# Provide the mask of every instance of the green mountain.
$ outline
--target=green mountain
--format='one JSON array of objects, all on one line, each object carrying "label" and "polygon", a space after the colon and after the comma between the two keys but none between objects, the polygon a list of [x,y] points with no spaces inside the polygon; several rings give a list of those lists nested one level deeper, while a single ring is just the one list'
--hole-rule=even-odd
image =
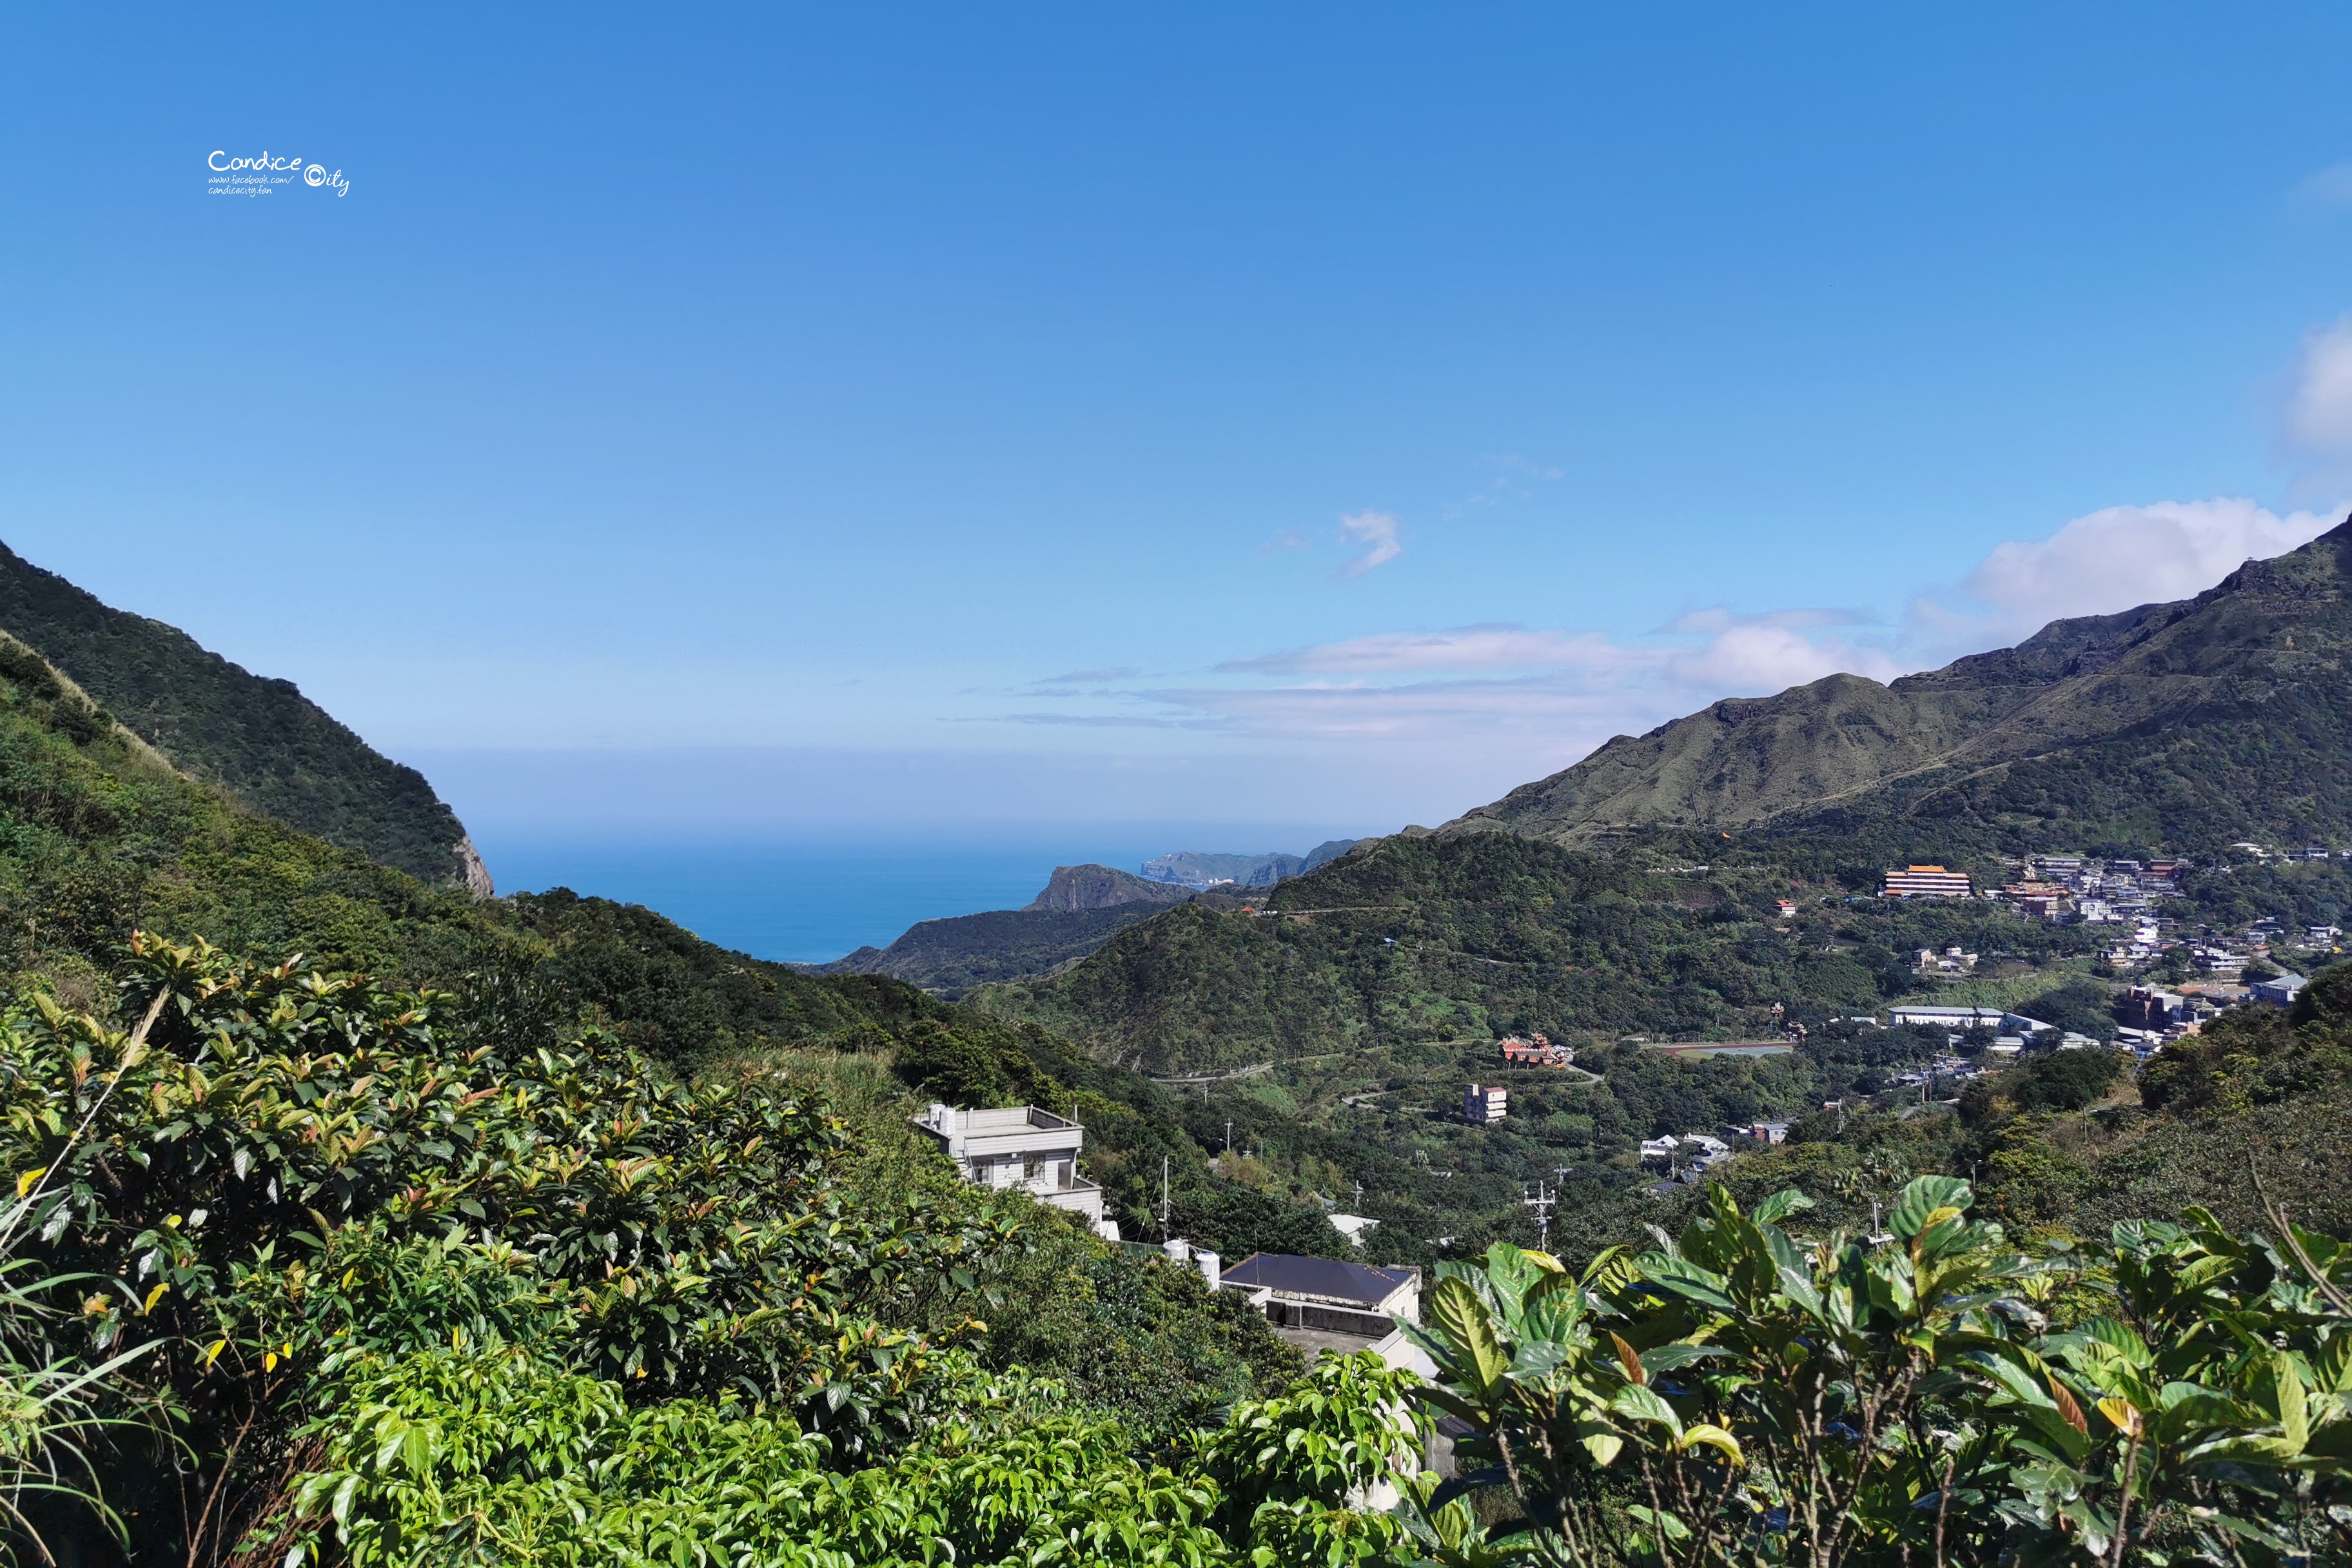
[{"label": "green mountain", "polygon": [[1577,764],[1444,825],[1444,836],[1502,830],[1570,845],[1603,842],[1630,829],[1662,826],[1802,834],[1928,828],[1955,854],[1960,849],[2127,844],[2196,855],[2254,837],[2269,842],[2352,837],[2352,521],[2276,560],[2251,562],[2195,599],[2053,623],[2020,645],[1885,684],[1841,674],[1762,700],[1727,700],[1637,738],[1619,736]]},{"label": "green mountain", "polygon": [[862,947],[836,961],[797,967],[811,974],[884,974],[952,998],[982,984],[1041,974],[1094,952],[1120,931],[1150,918],[1167,905],[1155,900],[1080,910],[1024,910],[991,911],[919,921],[886,948]]},{"label": "green mountain", "polygon": [[431,883],[460,883],[487,897],[490,878],[456,816],[417,771],[386,759],[285,680],[257,676],[205,649],[178,628],[109,606],[60,576],[34,566],[0,544],[0,627],[33,649],[182,772],[218,785],[246,807]]},{"label": "green mountain", "polygon": [[1165,904],[1183,900],[1187,892],[1169,883],[1150,880],[1105,866],[1088,864],[1055,868],[1046,886],[1025,910],[1069,912],[1103,910],[1139,902]]},{"label": "green mountain", "polygon": [[[1202,891],[1190,882],[1145,879],[1102,865],[1056,867],[1045,889],[1023,910],[991,911],[919,921],[887,948],[866,946],[831,963],[795,966],[813,974],[874,973],[889,975],[952,999],[981,985],[1046,974],[1094,952],[1118,932],[1172,905],[1197,901],[1206,908],[1240,908],[1237,888]],[[1336,840],[1318,847],[1307,857],[1171,855],[1153,863],[1172,875],[1202,876],[1205,866],[1223,874],[1237,869],[1255,879],[1250,895],[1343,854],[1360,841]]]},{"label": "green mountain", "polygon": [[483,901],[460,886],[427,883],[252,810],[217,784],[187,776],[45,660],[11,638],[0,642],[0,937],[11,973],[39,978],[77,1006],[96,1004],[134,930],[184,941],[199,936],[235,952],[303,955],[324,968],[362,970],[388,983],[511,990],[535,1006],[593,1016],[649,1055],[680,1062],[871,1023],[893,1025],[941,1011],[918,991],[878,977],[817,978],[717,948],[648,910],[562,892]]},{"label": "green mountain", "polygon": [[831,963],[795,966],[811,974],[883,974],[952,998],[985,984],[1042,974],[1096,951],[1117,932],[1195,894],[1185,887],[1150,881],[1107,866],[1056,867],[1046,887],[1022,910],[989,911],[917,922],[887,948],[866,946]]}]

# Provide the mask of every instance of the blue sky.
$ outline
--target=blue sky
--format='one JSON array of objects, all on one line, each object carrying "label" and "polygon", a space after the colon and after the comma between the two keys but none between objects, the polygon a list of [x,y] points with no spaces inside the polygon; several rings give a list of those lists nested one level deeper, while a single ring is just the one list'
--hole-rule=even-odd
[{"label": "blue sky", "polygon": [[[1444,818],[1675,712],[1844,668],[1885,677],[2075,614],[2195,591],[2243,557],[2299,543],[2352,493],[2352,132],[2341,105],[2352,15],[2337,7],[1348,6],[400,9],[379,16],[257,6],[226,21],[162,8],[0,18],[0,148],[14,176],[0,267],[0,538],[31,558],[308,691],[386,751],[423,764],[469,817],[594,834],[992,831],[1054,820],[1281,823],[1354,832]],[[211,195],[207,160],[269,152],[346,183]]]}]

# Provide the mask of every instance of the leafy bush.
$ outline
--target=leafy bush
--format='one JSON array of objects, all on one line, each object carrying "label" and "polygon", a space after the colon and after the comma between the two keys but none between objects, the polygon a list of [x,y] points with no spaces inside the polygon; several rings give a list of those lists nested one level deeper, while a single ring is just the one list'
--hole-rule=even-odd
[{"label": "leafy bush", "polygon": [[[556,1046],[509,985],[476,983],[468,1002],[140,937],[122,968],[142,1023],[127,1034],[37,991],[0,1024],[0,1138],[22,1180],[21,1259],[60,1278],[26,1308],[39,1333],[1,1333],[29,1390],[88,1391],[89,1415],[60,1404],[51,1427],[89,1449],[90,1469],[157,1559],[218,1556],[243,1538],[366,1562],[505,1561],[525,1548],[558,1561],[668,1561],[672,1550],[814,1551],[807,1562],[885,1562],[938,1537],[984,1555],[1045,1548],[1099,1556],[1095,1527],[1222,1545],[1202,1485],[1128,1458],[1147,1441],[1164,1445],[1297,1368],[1239,1297],[1208,1298],[1193,1275],[1131,1262],[1024,1198],[967,1187],[942,1170],[882,1194],[838,1183],[848,1131],[813,1094],[755,1062],[689,1084],[596,1032]],[[1077,1386],[1024,1373],[1010,1358],[1034,1354],[1079,1374]],[[98,1426],[145,1412],[152,1429]],[[1003,1309],[1005,1343],[980,1314]]]},{"label": "leafy bush", "polygon": [[2020,1107],[2028,1111],[2083,1110],[2103,1097],[2124,1070],[2121,1058],[2110,1051],[2089,1048],[2055,1051],[2038,1056],[2025,1066],[2006,1087]]},{"label": "leafy bush", "polygon": [[[1439,1365],[1424,1401],[1470,1425],[1461,1482],[1414,1492],[1418,1539],[1448,1542],[1453,1561],[1610,1563],[2090,1563],[2134,1561],[2282,1564],[2352,1550],[2352,1249],[2279,1221],[2273,1239],[2233,1237],[2199,1211],[2180,1224],[2122,1226],[2097,1253],[2015,1251],[1997,1226],[1969,1219],[1969,1186],[1952,1177],[1920,1177],[1901,1193],[1885,1245],[1839,1233],[1806,1239],[1783,1227],[1808,1202],[1788,1191],[1743,1214],[1721,1187],[1676,1240],[1635,1258],[1612,1253],[1575,1276],[1546,1256],[1496,1246],[1482,1267],[1442,1266],[1418,1341]],[[1493,1533],[1473,1529],[1457,1499],[1480,1489],[1501,1494],[1515,1519]]]}]

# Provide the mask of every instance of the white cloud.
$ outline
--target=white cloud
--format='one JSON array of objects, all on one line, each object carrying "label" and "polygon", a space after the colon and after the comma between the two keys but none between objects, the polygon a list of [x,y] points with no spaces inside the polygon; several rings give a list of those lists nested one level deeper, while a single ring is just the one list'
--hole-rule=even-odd
[{"label": "white cloud", "polygon": [[1796,609],[1738,616],[1726,608],[1718,606],[1686,612],[1661,629],[1674,633],[1718,635],[1736,626],[1761,626],[1789,628],[1856,624],[1864,618],[1850,610],[1824,608]]},{"label": "white cloud", "polygon": [[2070,521],[2047,539],[1998,545],[1965,581],[1962,592],[1990,608],[1987,616],[1955,616],[1940,607],[1921,606],[1925,620],[1943,634],[2007,639],[2057,618],[2118,612],[2142,604],[2186,598],[2205,590],[2248,559],[2275,556],[2306,542],[2334,525],[2331,515],[2299,510],[2282,517],[2241,497],[2106,508]]},{"label": "white cloud", "polygon": [[1853,648],[1836,642],[1816,642],[1786,626],[1759,624],[1731,626],[1700,649],[1677,652],[1668,662],[1676,682],[1694,692],[1769,692],[1808,683],[1841,670],[1886,681],[1901,672],[1899,666],[1883,654]]},{"label": "white cloud", "polygon": [[1495,507],[1509,501],[1533,499],[1535,484],[1555,482],[1565,477],[1562,468],[1533,462],[1515,453],[1483,456],[1475,466],[1486,478],[1470,494],[1442,509],[1448,521],[1456,521],[1475,509]]},{"label": "white cloud", "polygon": [[1341,568],[1342,580],[1355,579],[1400,555],[1403,548],[1399,539],[1399,521],[1392,514],[1369,510],[1341,517],[1339,530],[1343,542],[1364,547],[1362,552]]},{"label": "white cloud", "polygon": [[2284,415],[2283,435],[2290,446],[2308,454],[2340,457],[2352,452],[2352,315],[2305,334]]},{"label": "white cloud", "polygon": [[1258,737],[1318,740],[1442,741],[1475,746],[1493,744],[1507,733],[1513,751],[1524,751],[1534,738],[1563,744],[1579,755],[1631,721],[1644,729],[1680,708],[1609,679],[1594,680],[1579,672],[1507,679],[1459,679],[1391,685],[1316,682],[1257,689],[1174,689],[1152,693],[1152,700],[1215,717],[1223,727]]},{"label": "white cloud", "polygon": [[2299,182],[2294,194],[2305,201],[2329,205],[2352,205],[2352,163],[2340,163],[2319,171]]}]

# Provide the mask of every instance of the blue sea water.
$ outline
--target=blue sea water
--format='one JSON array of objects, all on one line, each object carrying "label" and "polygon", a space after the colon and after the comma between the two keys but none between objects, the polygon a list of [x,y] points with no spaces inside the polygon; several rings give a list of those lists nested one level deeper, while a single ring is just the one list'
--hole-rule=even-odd
[{"label": "blue sea water", "polygon": [[1045,886],[1055,866],[1095,862],[1134,871],[1147,859],[1173,848],[1305,850],[1315,841],[1202,845],[1156,838],[1091,837],[1079,831],[1064,842],[978,843],[621,843],[598,839],[550,839],[478,835],[478,841],[500,893],[558,888],[650,907],[715,943],[769,960],[825,963],[864,945],[886,946],[917,921],[1026,905]]}]

